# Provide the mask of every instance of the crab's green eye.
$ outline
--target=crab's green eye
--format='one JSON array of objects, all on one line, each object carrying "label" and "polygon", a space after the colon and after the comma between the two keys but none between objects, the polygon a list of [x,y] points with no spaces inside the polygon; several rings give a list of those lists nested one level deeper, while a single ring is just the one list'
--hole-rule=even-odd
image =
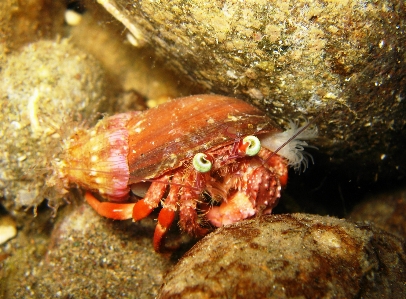
[{"label": "crab's green eye", "polygon": [[203,173],[210,171],[211,167],[212,167],[212,163],[207,157],[204,153],[198,153],[194,156],[193,161],[193,165],[196,171]]},{"label": "crab's green eye", "polygon": [[249,144],[245,152],[247,156],[255,156],[259,152],[261,148],[261,145],[260,140],[255,136],[253,136],[249,135],[251,136],[246,136],[243,140],[244,143],[249,143]]}]

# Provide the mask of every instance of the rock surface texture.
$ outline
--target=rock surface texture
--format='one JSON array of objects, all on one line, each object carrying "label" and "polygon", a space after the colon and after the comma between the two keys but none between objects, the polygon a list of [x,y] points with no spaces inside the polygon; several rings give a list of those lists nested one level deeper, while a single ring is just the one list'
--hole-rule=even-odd
[{"label": "rock surface texture", "polygon": [[62,201],[62,188],[49,188],[52,184],[49,180],[45,183],[47,175],[51,170],[51,161],[56,158],[61,148],[62,140],[73,133],[68,129],[74,127],[74,120],[80,121],[84,118],[90,120],[97,111],[101,100],[104,96],[104,73],[97,61],[82,51],[72,46],[68,39],[60,40],[46,40],[29,44],[16,53],[7,57],[0,72],[0,103],[2,110],[0,117],[0,150],[2,154],[0,161],[0,196],[4,196],[7,200],[2,204],[11,211],[15,208],[37,206],[43,201],[44,197],[49,199],[51,206],[58,206]]},{"label": "rock surface texture", "polygon": [[166,277],[158,298],[404,298],[406,291],[404,283],[406,276],[406,259],[403,240],[369,225],[363,224],[356,224],[335,218],[304,214],[292,214],[288,215],[271,215],[219,229],[195,245],[181,260]]},{"label": "rock surface texture", "polygon": [[370,180],[379,172],[396,178],[406,173],[402,166],[406,161],[398,143],[391,142],[395,138],[401,143],[406,140],[404,118],[406,89],[405,50],[406,39],[405,28],[406,13],[404,1],[396,0],[376,1],[343,0],[327,1],[179,1],[150,1],[98,0],[104,7],[127,27],[137,41],[137,45],[150,44],[155,48],[157,54],[181,74],[189,77],[211,92],[234,96],[253,102],[283,122],[280,118],[293,118],[314,116],[324,112],[324,118],[316,120],[324,138],[319,141],[324,152],[335,156],[330,160],[337,163],[352,161],[363,167],[353,172],[361,173]]},{"label": "rock surface texture", "polygon": [[9,241],[8,246],[4,246],[0,252],[0,298],[6,298],[155,298],[162,282],[163,276],[172,262],[163,255],[155,253],[152,246],[151,238],[155,224],[152,218],[134,225],[131,221],[121,221],[115,222],[101,218],[86,203],[78,204],[74,203],[58,214],[58,220],[52,219],[48,208],[47,216],[41,213],[41,217],[31,218],[30,224],[23,228],[15,239]]}]

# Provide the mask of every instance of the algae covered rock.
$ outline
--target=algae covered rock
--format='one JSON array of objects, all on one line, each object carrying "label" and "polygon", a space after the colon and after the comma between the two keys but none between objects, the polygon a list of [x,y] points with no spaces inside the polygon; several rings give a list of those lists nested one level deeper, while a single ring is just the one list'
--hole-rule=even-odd
[{"label": "algae covered rock", "polygon": [[406,278],[406,266],[405,245],[403,240],[370,225],[360,223],[356,224],[336,218],[305,214],[287,214],[261,217],[219,229],[196,244],[167,275],[158,298],[377,298],[403,298],[406,294],[404,282]]},{"label": "algae covered rock", "polygon": [[80,122],[84,118],[91,119],[94,115],[104,94],[103,71],[93,58],[72,46],[67,38],[59,41],[41,41],[27,45],[17,52],[7,56],[0,73],[0,103],[2,110],[0,117],[1,128],[0,139],[0,150],[2,154],[0,160],[0,195],[5,197],[4,206],[11,211],[15,203],[16,208],[23,206],[28,207],[37,206],[47,197],[50,206],[58,206],[65,191],[57,186],[51,181],[47,179],[52,171],[51,163],[58,155],[64,138],[70,135],[75,120]]},{"label": "algae covered rock", "polygon": [[361,166],[348,171],[372,181],[378,172],[395,179],[405,173],[400,166],[406,162],[401,150],[406,140],[403,114],[406,109],[404,98],[406,93],[405,30],[406,15],[405,2],[400,0],[370,1],[347,0],[327,1],[265,1],[259,0],[241,1],[147,1],[101,0],[97,1],[127,27],[137,41],[138,47],[148,43],[154,47],[158,56],[164,59],[179,73],[190,78],[211,92],[235,96],[254,103],[282,122],[287,118],[310,117],[324,113],[324,117],[317,120],[323,138],[319,140],[323,152],[332,156],[331,163],[353,163]]}]

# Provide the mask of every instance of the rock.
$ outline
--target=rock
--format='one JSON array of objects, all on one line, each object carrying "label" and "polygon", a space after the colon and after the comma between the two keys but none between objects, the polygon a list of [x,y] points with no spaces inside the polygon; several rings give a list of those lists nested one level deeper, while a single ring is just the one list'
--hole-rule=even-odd
[{"label": "rock", "polygon": [[62,188],[53,188],[51,182],[47,180],[52,162],[61,150],[63,139],[74,133],[74,128],[83,118],[89,121],[96,118],[99,105],[104,96],[104,73],[97,61],[87,54],[72,46],[68,39],[51,41],[45,40],[30,44],[24,47],[20,51],[7,56],[0,73],[0,103],[2,110],[0,117],[1,128],[0,132],[0,149],[2,156],[0,163],[0,195],[5,197],[4,205],[10,212],[19,207],[36,207],[43,201],[44,197],[48,198],[50,206],[57,206],[63,202]]},{"label": "rock", "polygon": [[0,257],[4,254],[9,256],[1,262],[0,273],[0,298],[37,298],[41,297],[54,298],[154,298],[157,294],[165,272],[173,263],[167,255],[156,254],[152,246],[152,235],[156,223],[152,218],[136,223],[129,221],[114,221],[101,217],[85,203],[79,204],[73,203],[59,212],[54,228],[50,222],[43,222],[47,215],[41,215],[41,219],[35,218],[36,224],[26,226],[10,244],[1,251]]},{"label": "rock", "polygon": [[352,221],[368,221],[390,233],[395,234],[402,238],[406,239],[406,190],[402,190],[400,191],[392,192],[375,195],[371,195],[353,209],[348,217]]},{"label": "rock", "polygon": [[[406,78],[405,50],[406,38],[405,29],[406,12],[404,0],[371,1],[367,3],[353,0],[324,2],[319,0],[286,2],[254,0],[248,1],[134,1],[120,0],[98,0],[108,11],[126,26],[136,40],[138,47],[148,44],[153,46],[158,56],[166,61],[179,73],[192,79],[208,91],[241,98],[260,106],[283,125],[288,118],[312,117],[323,113],[323,117],[316,120],[322,133],[318,144],[323,152],[331,157],[330,163],[340,166],[344,162],[358,167],[346,170],[353,176],[370,181],[379,173],[381,177],[398,178],[404,171],[401,166],[406,164],[402,149],[406,139],[403,116],[405,110]],[[395,145],[390,140],[399,140]]]},{"label": "rock", "polygon": [[64,21],[63,13],[64,11],[64,6],[62,2],[50,0],[23,0],[19,1],[11,0],[2,0],[0,4],[0,53],[0,57],[3,51],[1,46],[4,45],[4,52],[8,52],[11,50],[15,50],[28,43],[35,42],[41,39],[53,39],[63,31]]},{"label": "rock", "polygon": [[197,243],[166,276],[158,298],[377,298],[404,298],[406,291],[404,283],[406,276],[405,244],[403,240],[370,225],[361,223],[357,224],[335,218],[304,214],[287,214],[260,217],[234,225],[221,228]]},{"label": "rock", "polygon": [[[112,87],[119,87],[125,91],[136,91],[148,100],[158,100],[161,98],[174,98],[184,95],[191,95],[191,88],[187,82],[174,74],[165,64],[163,60],[158,60],[154,54],[153,49],[146,47],[136,49],[131,45],[129,40],[123,31],[123,27],[100,6],[92,1],[85,2],[86,12],[83,14],[81,23],[77,26],[70,28],[70,35],[72,42],[79,48],[89,53],[99,61],[105,70]],[[117,110],[111,112],[117,112]]]}]

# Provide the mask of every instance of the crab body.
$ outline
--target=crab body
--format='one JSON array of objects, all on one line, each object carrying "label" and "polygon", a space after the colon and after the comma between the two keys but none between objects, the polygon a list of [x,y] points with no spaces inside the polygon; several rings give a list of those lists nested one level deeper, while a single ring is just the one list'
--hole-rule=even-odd
[{"label": "crab body", "polygon": [[[178,210],[180,228],[190,234],[202,237],[209,231],[203,223],[208,222],[217,227],[239,221],[253,216],[259,213],[270,213],[280,197],[281,188],[286,184],[288,161],[268,148],[260,146],[254,154],[246,154],[251,145],[244,137],[251,136],[268,139],[281,132],[273,122],[260,110],[238,99],[214,95],[197,95],[173,100],[144,112],[130,112],[104,118],[91,130],[80,129],[65,144],[65,155],[58,163],[59,177],[69,184],[75,183],[90,191],[98,193],[109,200],[101,202],[88,191],[85,196],[86,200],[100,215],[114,219],[143,219],[162,203],[154,236],[154,249],[160,251],[164,245],[162,241]],[[136,202],[128,202],[131,187],[145,182],[151,183],[144,197]],[[208,169],[200,169],[195,163],[211,164]],[[204,211],[201,215],[197,211]]]}]

